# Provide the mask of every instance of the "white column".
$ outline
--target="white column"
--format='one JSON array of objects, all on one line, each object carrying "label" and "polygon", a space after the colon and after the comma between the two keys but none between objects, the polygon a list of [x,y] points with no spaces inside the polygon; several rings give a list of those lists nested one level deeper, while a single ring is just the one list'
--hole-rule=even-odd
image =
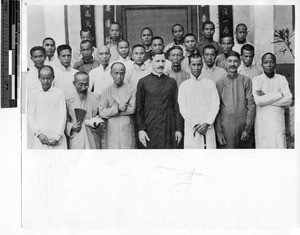
[{"label": "white column", "polygon": [[97,47],[101,46],[99,45],[104,45],[104,35],[103,18],[103,5],[96,5],[95,8],[95,25],[96,37]]},{"label": "white column", "polygon": [[80,36],[81,24],[80,5],[68,5],[68,23],[69,39],[69,43],[73,50],[74,49],[75,50],[79,48],[81,40]]},{"label": "white column", "polygon": [[62,5],[46,5],[48,6],[44,6],[44,10],[45,30],[45,37],[52,37],[55,41],[57,46],[61,44],[65,44],[65,33],[64,12],[64,6]]},{"label": "white column", "polygon": [[269,52],[274,53],[274,44],[270,43],[274,41],[274,6],[272,5],[256,5],[258,6],[253,6],[253,11],[251,11],[250,15],[253,20],[254,18],[254,23],[253,28],[254,38],[253,42],[256,48],[256,55],[257,55],[259,59],[264,53]]},{"label": "white column", "polygon": [[[210,21],[212,21],[215,25],[215,29],[214,40],[218,42],[219,42],[219,18],[218,9],[218,5],[210,5],[209,7]],[[202,28],[199,30],[202,31]]]}]

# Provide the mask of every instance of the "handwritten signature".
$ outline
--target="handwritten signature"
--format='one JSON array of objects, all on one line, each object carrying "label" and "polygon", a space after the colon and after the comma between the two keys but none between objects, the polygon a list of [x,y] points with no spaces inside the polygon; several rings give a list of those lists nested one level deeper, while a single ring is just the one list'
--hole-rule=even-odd
[{"label": "handwritten signature", "polygon": [[171,188],[174,188],[172,189],[180,187],[185,186],[185,192],[189,192],[187,191],[191,188],[189,187],[203,185],[203,180],[207,180],[205,182],[205,184],[213,184],[215,181],[216,180],[212,177],[198,172],[194,169],[190,170],[192,171],[185,172],[181,172],[174,168],[167,167],[163,166],[155,166],[157,167],[165,170],[169,170],[169,171],[174,173],[176,177],[176,178],[180,180],[181,181]]}]

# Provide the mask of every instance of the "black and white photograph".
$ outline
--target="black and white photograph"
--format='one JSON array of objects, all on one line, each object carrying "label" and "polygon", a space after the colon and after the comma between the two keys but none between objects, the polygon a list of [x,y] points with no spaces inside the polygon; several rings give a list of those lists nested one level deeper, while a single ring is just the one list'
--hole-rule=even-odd
[{"label": "black and white photograph", "polygon": [[[63,5],[27,5],[27,79],[26,83],[27,105],[27,148],[32,149],[215,149],[277,149],[294,148],[294,73],[295,35],[295,5],[272,5],[268,6],[252,5]],[[269,18],[265,19],[265,14],[270,14]]]},{"label": "black and white photograph", "polygon": [[[91,234],[97,234],[98,229],[139,229],[162,229],[183,229],[187,235],[194,229],[211,228],[286,228],[299,226],[299,147],[297,143],[299,120],[299,111],[296,76],[300,70],[295,66],[298,46],[295,39],[299,30],[297,14],[300,5],[293,1],[224,1],[200,2],[142,1],[104,1],[82,0],[70,1],[22,0],[21,5],[21,93],[19,126],[18,168],[19,222],[23,229],[35,230],[39,234],[44,234],[43,229],[56,229],[58,234],[65,234],[62,229],[70,229],[75,234],[91,229]],[[3,124],[3,131],[10,127]]]}]

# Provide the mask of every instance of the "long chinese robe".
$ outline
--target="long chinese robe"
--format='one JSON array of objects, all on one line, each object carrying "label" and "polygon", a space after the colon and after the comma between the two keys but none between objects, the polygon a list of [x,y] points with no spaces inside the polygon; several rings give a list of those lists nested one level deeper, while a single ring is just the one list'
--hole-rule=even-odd
[{"label": "long chinese robe", "polygon": [[[252,148],[253,140],[253,135],[251,135],[255,118],[255,106],[254,99],[252,93],[252,83],[250,78],[244,76],[239,74],[235,74],[232,78],[228,75],[225,77],[219,80],[216,84],[220,99],[220,109],[216,121],[216,129],[217,135],[224,135],[225,139],[227,143],[225,146],[220,146],[220,148]],[[243,131],[247,132],[250,136],[249,141],[242,141],[241,138]]]}]

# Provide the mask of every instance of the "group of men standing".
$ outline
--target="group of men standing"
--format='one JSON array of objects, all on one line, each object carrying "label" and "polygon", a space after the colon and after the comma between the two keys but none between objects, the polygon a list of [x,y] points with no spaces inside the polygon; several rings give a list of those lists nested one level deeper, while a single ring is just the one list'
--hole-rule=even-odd
[{"label": "group of men standing", "polygon": [[[51,38],[44,39],[43,46],[33,47],[30,52],[34,66],[29,70],[27,78],[28,116],[28,148],[111,149],[131,149],[138,148],[161,149],[190,148],[286,148],[284,113],[284,106],[291,105],[292,97],[285,77],[275,73],[276,59],[274,54],[267,52],[261,57],[261,66],[255,56],[254,46],[246,41],[248,31],[246,25],[240,23],[236,28],[236,45],[231,35],[223,35],[220,44],[213,40],[215,25],[210,21],[206,21],[202,29],[203,38],[199,43],[192,33],[185,34],[183,26],[177,23],[171,28],[175,40],[166,46],[162,38],[158,36],[154,37],[151,29],[147,27],[141,30],[141,44],[136,44],[131,48],[129,42],[121,38],[121,27],[119,23],[112,23],[110,27],[110,41],[108,45],[95,48],[91,45],[93,38],[89,30],[80,30],[81,41],[80,48],[74,50],[68,45],[57,46],[57,57],[55,57],[55,41]],[[232,50],[236,46],[238,51]]]}]

